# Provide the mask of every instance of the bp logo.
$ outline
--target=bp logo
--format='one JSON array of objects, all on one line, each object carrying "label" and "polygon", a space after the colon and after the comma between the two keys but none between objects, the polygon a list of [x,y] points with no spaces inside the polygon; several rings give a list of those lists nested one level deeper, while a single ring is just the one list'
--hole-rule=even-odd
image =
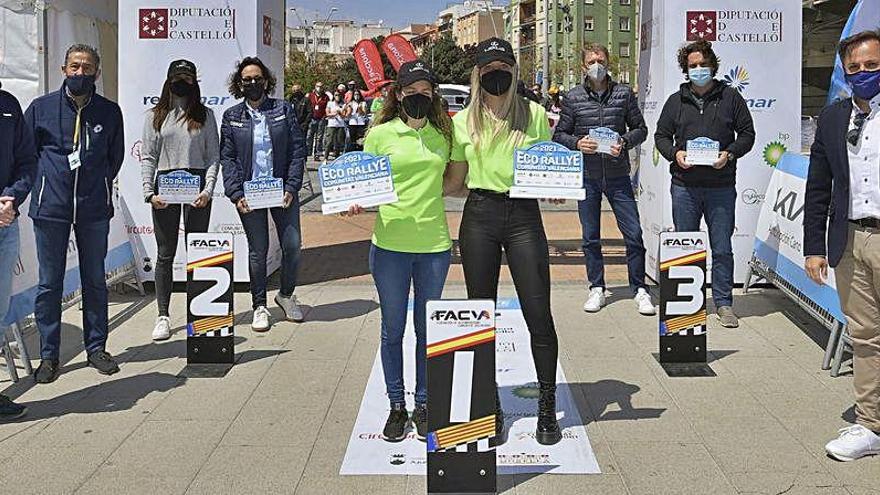
[{"label": "bp logo", "polygon": [[776,167],[779,162],[782,158],[783,154],[787,152],[786,146],[778,141],[774,141],[767,144],[764,149],[762,155],[765,162],[772,167]]},{"label": "bp logo", "polygon": [[750,76],[747,70],[742,66],[735,66],[728,74],[724,76],[724,81],[731,87],[738,90],[741,94],[750,85]]},{"label": "bp logo", "polygon": [[659,164],[660,158],[660,154],[659,150],[655,147],[654,147],[652,152],[652,156],[653,164],[655,167]]},{"label": "bp logo", "polygon": [[531,383],[526,385],[520,386],[513,389],[513,395],[521,399],[534,400],[540,398],[540,389],[536,383]]}]

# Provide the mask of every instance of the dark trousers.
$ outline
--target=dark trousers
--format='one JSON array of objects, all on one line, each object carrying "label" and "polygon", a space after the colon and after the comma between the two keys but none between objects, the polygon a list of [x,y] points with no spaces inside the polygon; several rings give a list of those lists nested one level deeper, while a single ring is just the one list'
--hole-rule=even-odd
[{"label": "dark trousers", "polygon": [[267,261],[269,242],[268,218],[270,214],[274,222],[282,251],[281,269],[281,283],[280,294],[284,297],[290,297],[295,290],[301,243],[299,202],[295,199],[292,205],[287,209],[281,208],[261,209],[240,215],[249,245],[249,274],[253,309],[267,305]]},{"label": "dark trousers", "polygon": [[324,145],[325,155],[325,159],[329,158],[331,154],[337,156],[341,154],[345,151],[346,131],[346,127],[327,127],[325,133],[325,140]]},{"label": "dark trousers", "polygon": [[195,208],[189,205],[173,204],[164,209],[152,209],[153,224],[157,245],[157,257],[155,269],[155,285],[159,316],[169,316],[169,309],[170,299],[173,287],[173,264],[177,249],[180,229],[180,218],[183,213],[184,233],[203,233],[208,231],[212,206],[210,202],[205,208]]},{"label": "dark trousers", "polygon": [[700,220],[704,218],[707,224],[712,257],[712,279],[711,283],[713,300],[717,308],[724,306],[732,306],[732,295],[734,268],[734,260],[732,246],[732,237],[735,227],[735,216],[737,192],[735,187],[711,188],[687,187],[671,184],[673,222],[677,232],[695,232],[701,230]]},{"label": "dark trousers", "polygon": [[362,145],[357,143],[358,140],[364,137],[366,130],[366,125],[349,125],[349,139],[346,146],[346,152],[356,151],[360,151],[363,149]]},{"label": "dark trousers", "polygon": [[309,155],[318,156],[323,152],[324,135],[327,121],[326,119],[316,119],[312,118],[309,124],[306,142]]},{"label": "dark trousers", "polygon": [[623,235],[625,245],[630,289],[634,295],[640,288],[646,288],[645,279],[645,250],[636,201],[629,176],[600,180],[585,178],[586,199],[578,202],[579,217],[582,225],[583,242],[582,246],[585,257],[587,275],[591,288],[597,287],[606,288],[604,264],[601,242],[601,203],[603,193],[607,197],[615,216],[618,227]]},{"label": "dark trousers", "polygon": [[104,261],[108,248],[109,221],[72,225],[65,222],[34,220],[34,230],[39,266],[39,281],[35,302],[35,320],[41,336],[41,359],[56,360],[60,357],[61,311],[67,254],[72,247],[70,241],[71,226],[75,234],[82,294],[83,338],[87,355],[104,350],[108,332],[108,290],[106,285]]},{"label": "dark trousers", "polygon": [[461,253],[468,295],[472,299],[496,299],[503,250],[506,256],[523,314],[531,336],[531,347],[539,382],[555,383],[558,352],[558,343],[550,305],[549,251],[538,202],[534,200],[513,199],[501,194],[475,190],[470,193],[465,206],[459,234]]}]

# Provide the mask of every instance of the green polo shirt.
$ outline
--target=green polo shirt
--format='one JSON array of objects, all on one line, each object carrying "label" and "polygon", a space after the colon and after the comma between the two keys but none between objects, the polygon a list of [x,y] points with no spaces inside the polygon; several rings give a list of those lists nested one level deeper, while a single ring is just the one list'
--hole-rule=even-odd
[{"label": "green polo shirt", "polygon": [[398,118],[372,128],[367,135],[364,144],[364,151],[376,155],[389,155],[394,185],[399,201],[395,203],[380,206],[376,219],[372,241],[374,245],[387,250],[411,253],[435,253],[449,250],[452,245],[447,223],[443,195],[443,177],[449,158],[449,147],[443,135],[429,123],[420,130],[413,129]]},{"label": "green polo shirt", "polygon": [[[467,118],[473,108],[469,107],[453,116],[454,134],[451,162],[468,162],[467,188],[472,189],[481,189],[499,192],[507,192],[513,184],[513,163],[515,148],[507,139],[508,133],[502,133],[493,140],[487,130],[484,134],[479,151],[475,149],[468,131]],[[535,102],[529,102],[530,120],[525,139],[520,148],[526,148],[537,143],[551,140],[551,133],[545,109]]]}]

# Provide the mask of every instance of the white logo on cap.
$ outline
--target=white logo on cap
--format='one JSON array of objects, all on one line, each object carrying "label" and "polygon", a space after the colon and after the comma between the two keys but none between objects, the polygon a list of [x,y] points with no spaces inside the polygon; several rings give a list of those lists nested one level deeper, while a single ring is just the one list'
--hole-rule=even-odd
[{"label": "white logo on cap", "polygon": [[428,72],[427,68],[425,68],[423,64],[424,63],[418,62],[412,66],[410,70],[410,74],[416,71]]},{"label": "white logo on cap", "polygon": [[484,51],[484,52],[495,51],[499,51],[506,52],[505,48],[499,45],[500,44],[496,41],[492,41],[489,46]]}]

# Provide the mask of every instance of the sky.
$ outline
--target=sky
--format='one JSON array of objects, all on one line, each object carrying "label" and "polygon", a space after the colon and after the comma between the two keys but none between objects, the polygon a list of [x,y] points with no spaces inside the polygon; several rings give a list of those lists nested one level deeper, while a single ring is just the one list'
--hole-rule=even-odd
[{"label": "sky", "polygon": [[[402,28],[412,23],[430,23],[436,20],[437,13],[451,3],[462,3],[449,0],[287,0],[287,8],[293,7],[307,24],[317,19],[323,21],[332,7],[340,9],[333,14],[332,19],[341,20],[354,20],[360,22],[372,22],[384,21],[385,26],[396,28]],[[300,21],[293,12],[288,12],[287,22],[289,26],[300,26]],[[510,2],[506,2],[496,0],[495,4],[504,5]]]}]

